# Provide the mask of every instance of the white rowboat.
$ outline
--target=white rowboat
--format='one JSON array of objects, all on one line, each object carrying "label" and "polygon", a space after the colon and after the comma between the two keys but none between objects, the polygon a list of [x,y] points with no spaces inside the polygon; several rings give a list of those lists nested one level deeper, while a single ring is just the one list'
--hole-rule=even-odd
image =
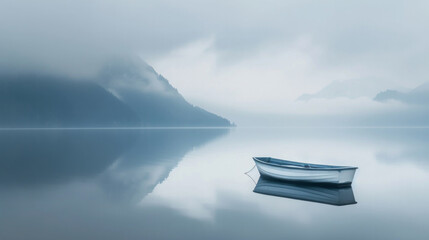
[{"label": "white rowboat", "polygon": [[296,162],[285,160],[268,157],[254,157],[253,159],[262,177],[268,177],[281,180],[292,181],[297,181],[311,183],[328,184],[346,186],[351,184],[357,167],[341,166],[325,165],[305,163]]}]

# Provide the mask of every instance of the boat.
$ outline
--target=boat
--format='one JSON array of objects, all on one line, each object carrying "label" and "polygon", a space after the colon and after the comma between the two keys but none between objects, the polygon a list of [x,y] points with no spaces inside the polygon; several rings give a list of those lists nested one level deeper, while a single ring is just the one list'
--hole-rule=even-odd
[{"label": "boat", "polygon": [[287,182],[269,179],[260,177],[253,191],[256,193],[286,198],[301,200],[332,205],[339,206],[349,205],[358,203],[355,200],[353,192],[352,187],[345,187],[341,188],[329,186],[316,185],[310,184],[306,184],[294,182]]},{"label": "boat", "polygon": [[321,184],[327,184],[339,186],[346,186],[351,185],[356,171],[357,167],[343,166],[325,165],[306,163],[297,162],[267,157],[253,157],[257,168],[262,177],[278,179],[278,180],[293,181]]}]

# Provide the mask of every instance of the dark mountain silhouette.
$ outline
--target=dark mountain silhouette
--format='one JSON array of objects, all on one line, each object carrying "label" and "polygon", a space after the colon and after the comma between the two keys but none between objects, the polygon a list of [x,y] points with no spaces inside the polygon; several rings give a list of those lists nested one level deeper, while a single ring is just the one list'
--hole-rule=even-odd
[{"label": "dark mountain silhouette", "polygon": [[2,76],[0,79],[0,127],[100,127],[130,125],[135,126],[139,124],[140,120],[136,114],[126,105],[106,90],[93,82],[87,81],[73,81],[58,77],[34,75],[22,75],[20,76]]},{"label": "dark mountain silhouette", "polygon": [[30,75],[6,75],[0,76],[0,127],[106,127],[151,126],[231,126],[229,121],[205,110],[189,104],[169,82],[151,67],[139,59],[127,58],[118,58],[108,63],[101,71],[97,78],[88,80],[71,80],[60,76]]}]

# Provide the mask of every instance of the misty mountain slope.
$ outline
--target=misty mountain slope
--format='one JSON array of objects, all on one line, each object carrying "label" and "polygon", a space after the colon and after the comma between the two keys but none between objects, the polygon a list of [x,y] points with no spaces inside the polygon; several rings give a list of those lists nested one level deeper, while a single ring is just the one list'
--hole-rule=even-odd
[{"label": "misty mountain slope", "polygon": [[119,58],[107,63],[96,78],[84,80],[71,80],[62,76],[30,75],[0,75],[0,127],[124,127],[147,126],[231,126],[229,121],[205,110],[189,104],[169,82],[151,67],[138,58]]},{"label": "misty mountain slope", "polygon": [[88,81],[73,81],[58,77],[54,77],[30,75],[24,75],[18,76],[0,76],[0,127],[78,127],[133,126],[139,125],[140,120],[136,114],[127,106],[110,93],[95,83]]},{"label": "misty mountain slope", "polygon": [[169,83],[164,77],[160,75],[151,67],[138,58],[117,58],[109,62],[101,71],[98,78],[98,82],[136,112],[142,121],[142,126],[231,126],[228,120],[188,103],[178,91],[173,87]]},{"label": "misty mountain slope", "polygon": [[386,90],[377,94],[374,98],[375,101],[383,102],[391,100],[397,100],[399,101],[405,97],[406,93],[401,92],[394,90]]},{"label": "misty mountain slope", "polygon": [[403,92],[392,90],[388,90],[381,92],[376,95],[374,99],[375,101],[384,102],[393,100],[402,102],[407,104],[420,105],[426,105],[426,107],[429,103],[429,82],[427,82],[421,85],[408,92]]},{"label": "misty mountain slope", "polygon": [[360,81],[356,80],[350,80],[346,81],[335,81],[326,86],[317,92],[312,94],[304,94],[297,98],[297,101],[308,101],[312,99],[331,99],[343,97],[344,98],[348,98],[352,99],[360,97],[372,97],[378,93],[377,89],[372,82],[365,81],[365,82]]}]

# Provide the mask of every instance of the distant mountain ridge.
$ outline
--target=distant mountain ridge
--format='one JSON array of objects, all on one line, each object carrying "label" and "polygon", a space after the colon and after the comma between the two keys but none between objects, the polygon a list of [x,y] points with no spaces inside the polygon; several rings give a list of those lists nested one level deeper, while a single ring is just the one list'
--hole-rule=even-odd
[{"label": "distant mountain ridge", "polygon": [[374,98],[375,101],[381,102],[392,101],[392,100],[402,102],[407,104],[420,105],[428,105],[429,101],[429,81],[418,86],[412,90],[408,92],[402,92],[394,90],[388,90],[378,93]]},{"label": "distant mountain ridge", "polygon": [[193,105],[189,104],[169,82],[151,67],[138,58],[119,58],[108,62],[95,79],[81,80],[73,80],[60,76],[50,76],[34,74],[10,75],[0,75],[0,127],[98,127],[173,126],[231,126],[230,121]]},{"label": "distant mountain ridge", "polygon": [[295,100],[300,101],[309,101],[313,99],[325,99],[344,98],[348,98],[352,99],[360,97],[372,97],[378,93],[378,91],[372,83],[368,81],[365,82],[365,84],[360,81],[356,80],[350,80],[346,81],[334,81],[323,88],[319,91],[312,94],[303,94]]}]

